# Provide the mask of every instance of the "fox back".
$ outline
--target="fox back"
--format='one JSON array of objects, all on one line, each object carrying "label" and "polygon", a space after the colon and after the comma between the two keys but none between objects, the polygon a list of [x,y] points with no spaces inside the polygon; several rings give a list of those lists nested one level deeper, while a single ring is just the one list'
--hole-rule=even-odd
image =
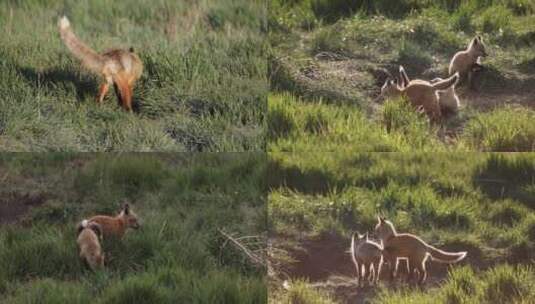
[{"label": "fox back", "polygon": [[111,237],[122,238],[124,235],[127,229],[131,228],[134,229],[138,229],[140,226],[137,215],[132,211],[130,209],[129,204],[125,204],[123,209],[118,215],[114,217],[110,216],[102,215],[92,217],[87,221],[98,223],[102,228],[103,233],[104,237]]},{"label": "fox back", "polygon": [[357,262],[366,263],[370,263],[377,262],[381,259],[382,253],[382,247],[378,244],[372,241],[368,240],[359,240],[359,242],[356,242],[354,246],[354,250],[353,254]]}]

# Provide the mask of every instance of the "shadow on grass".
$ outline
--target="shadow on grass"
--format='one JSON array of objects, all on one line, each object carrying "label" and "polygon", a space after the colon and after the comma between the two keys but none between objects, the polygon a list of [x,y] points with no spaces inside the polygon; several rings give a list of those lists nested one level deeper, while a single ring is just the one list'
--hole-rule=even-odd
[{"label": "shadow on grass", "polygon": [[[75,70],[52,68],[40,71],[30,67],[22,67],[18,66],[17,70],[32,86],[37,87],[44,86],[46,89],[51,91],[58,90],[58,87],[74,87],[77,101],[80,103],[87,99],[96,100],[98,92],[98,81],[94,80],[88,76],[77,77]],[[139,113],[140,109],[140,102],[134,97],[132,105],[134,113]],[[118,106],[121,107],[120,96],[119,91],[114,83],[114,89]]]},{"label": "shadow on grass", "polygon": [[314,168],[310,169],[306,169],[300,168],[294,165],[286,167],[279,162],[278,161],[270,160],[268,164],[268,187],[273,188],[286,187],[292,190],[307,194],[326,194],[331,190],[337,188],[339,189],[344,187],[349,184],[349,181],[341,180],[334,176],[332,173]]},{"label": "shadow on grass", "polygon": [[76,90],[77,100],[80,102],[87,98],[96,96],[97,91],[96,82],[88,77],[77,77],[74,71],[55,68],[48,69],[40,71],[30,67],[22,67],[18,66],[17,70],[30,84],[37,87],[44,86],[50,90],[57,90],[57,86],[65,86],[65,84],[72,84]]},{"label": "shadow on grass", "polygon": [[508,198],[517,200],[530,208],[534,209],[533,197],[529,186],[535,184],[535,158],[531,156],[507,156],[496,154],[489,156],[485,163],[476,170],[472,180],[475,187],[478,187],[486,195],[494,200]]}]

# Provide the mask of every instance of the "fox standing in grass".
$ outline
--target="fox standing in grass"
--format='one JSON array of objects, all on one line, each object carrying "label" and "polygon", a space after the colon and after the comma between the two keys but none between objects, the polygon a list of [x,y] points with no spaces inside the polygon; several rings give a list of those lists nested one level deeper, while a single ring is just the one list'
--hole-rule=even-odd
[{"label": "fox standing in grass", "polygon": [[458,72],[462,79],[468,78],[467,79],[469,86],[471,86],[473,73],[481,68],[480,57],[487,57],[486,48],[480,36],[476,36],[476,37],[472,39],[466,50],[460,51],[455,54],[450,63],[449,68],[449,75],[452,75]]},{"label": "fox standing in grass", "polygon": [[137,215],[131,210],[129,204],[125,203],[123,208],[119,214],[115,217],[103,215],[99,215],[91,217],[88,221],[90,223],[97,223],[102,228],[103,236],[107,238],[109,237],[122,238],[128,228],[138,229],[140,226]]},{"label": "fox standing in grass", "polygon": [[352,259],[357,271],[357,277],[359,286],[361,286],[367,272],[368,275],[368,281],[376,284],[378,281],[383,260],[382,253],[382,246],[368,239],[368,233],[361,235],[357,232],[352,235],[351,242],[351,247],[350,251]]},{"label": "fox standing in grass", "polygon": [[114,85],[118,97],[123,108],[128,111],[132,111],[132,100],[133,90],[135,83],[141,76],[143,69],[143,65],[140,59],[134,52],[133,47],[128,50],[118,49],[112,49],[100,54],[90,48],[80,40],[77,37],[72,30],[68,19],[64,16],[58,21],[60,36],[64,43],[74,56],[81,61],[84,67],[103,78],[97,99],[98,103],[102,103],[105,96],[109,90],[110,85]]},{"label": "fox standing in grass", "polygon": [[89,268],[94,271],[104,266],[104,255],[101,247],[100,240],[102,240],[102,229],[100,225],[96,223],[83,220],[78,226],[78,235],[77,242],[80,253],[80,257]]},{"label": "fox standing in grass", "polygon": [[391,222],[382,217],[378,217],[378,223],[375,228],[376,233],[383,243],[384,248],[383,253],[384,258],[390,266],[391,272],[391,280],[396,276],[397,259],[404,258],[408,260],[409,268],[409,280],[411,280],[416,269],[419,274],[418,284],[422,284],[425,280],[427,275],[425,263],[428,257],[431,257],[433,260],[444,263],[455,263],[460,261],[466,256],[467,252],[446,252],[429,245],[417,236],[407,233],[397,233]]}]

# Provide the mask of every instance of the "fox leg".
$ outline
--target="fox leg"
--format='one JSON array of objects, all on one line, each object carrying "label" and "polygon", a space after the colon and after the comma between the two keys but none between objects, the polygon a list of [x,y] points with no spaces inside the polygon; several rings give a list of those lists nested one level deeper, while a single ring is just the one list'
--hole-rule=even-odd
[{"label": "fox leg", "polygon": [[382,262],[381,260],[378,261],[373,264],[373,265],[375,273],[374,283],[377,284],[378,282],[381,270]]},{"label": "fox leg", "polygon": [[369,284],[374,282],[375,278],[376,275],[374,265],[373,267],[373,262],[370,262],[368,266],[368,282]]},{"label": "fox leg", "polygon": [[121,77],[117,77],[115,80],[115,84],[119,94],[122,107],[126,110],[130,112],[132,111],[132,88],[129,86],[127,81]]},{"label": "fox leg", "polygon": [[414,274],[417,269],[417,266],[413,259],[409,259],[408,262],[408,267],[407,272],[408,270],[407,278],[407,282],[409,283],[413,280]]},{"label": "fox leg", "polygon": [[397,270],[398,262],[396,258],[395,257],[391,259],[388,262],[390,269],[390,280],[392,281],[395,279]]},{"label": "fox leg", "polygon": [[105,97],[109,90],[109,87],[113,82],[112,78],[108,76],[105,76],[104,82],[102,82],[99,89],[99,93],[97,98],[97,102],[100,104],[102,103]]},{"label": "fox leg", "polygon": [[358,262],[355,262],[355,266],[357,274],[357,284],[359,287],[362,281],[361,274],[362,267],[362,264]]},{"label": "fox leg", "polygon": [[97,99],[97,101],[100,105],[102,103],[105,96],[108,93],[109,89],[109,84],[107,83],[103,83],[100,85],[99,92]]},{"label": "fox leg", "polygon": [[425,264],[425,260],[422,261],[416,265],[419,272],[419,277],[418,284],[423,284],[425,280],[427,275],[426,270]]}]

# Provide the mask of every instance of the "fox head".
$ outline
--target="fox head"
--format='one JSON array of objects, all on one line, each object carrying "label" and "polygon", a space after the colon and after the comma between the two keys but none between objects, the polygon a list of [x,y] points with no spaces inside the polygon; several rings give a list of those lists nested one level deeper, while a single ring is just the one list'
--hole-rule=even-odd
[{"label": "fox head", "polygon": [[119,217],[123,218],[125,222],[127,227],[130,228],[136,229],[140,228],[140,226],[137,215],[130,209],[129,203],[125,203],[121,212],[119,215]]},{"label": "fox head", "polygon": [[388,97],[392,97],[397,96],[400,92],[401,88],[399,87],[398,83],[391,79],[387,79],[385,83],[381,88],[381,96],[386,98]]},{"label": "fox head", "polygon": [[468,50],[471,53],[477,57],[486,57],[488,56],[485,45],[482,40],[481,36],[477,35],[479,36],[474,37],[470,43]]},{"label": "fox head", "polygon": [[377,216],[378,222],[375,228],[375,232],[379,239],[384,240],[390,237],[391,236],[396,234],[395,228],[394,228],[393,224],[384,217]]}]

